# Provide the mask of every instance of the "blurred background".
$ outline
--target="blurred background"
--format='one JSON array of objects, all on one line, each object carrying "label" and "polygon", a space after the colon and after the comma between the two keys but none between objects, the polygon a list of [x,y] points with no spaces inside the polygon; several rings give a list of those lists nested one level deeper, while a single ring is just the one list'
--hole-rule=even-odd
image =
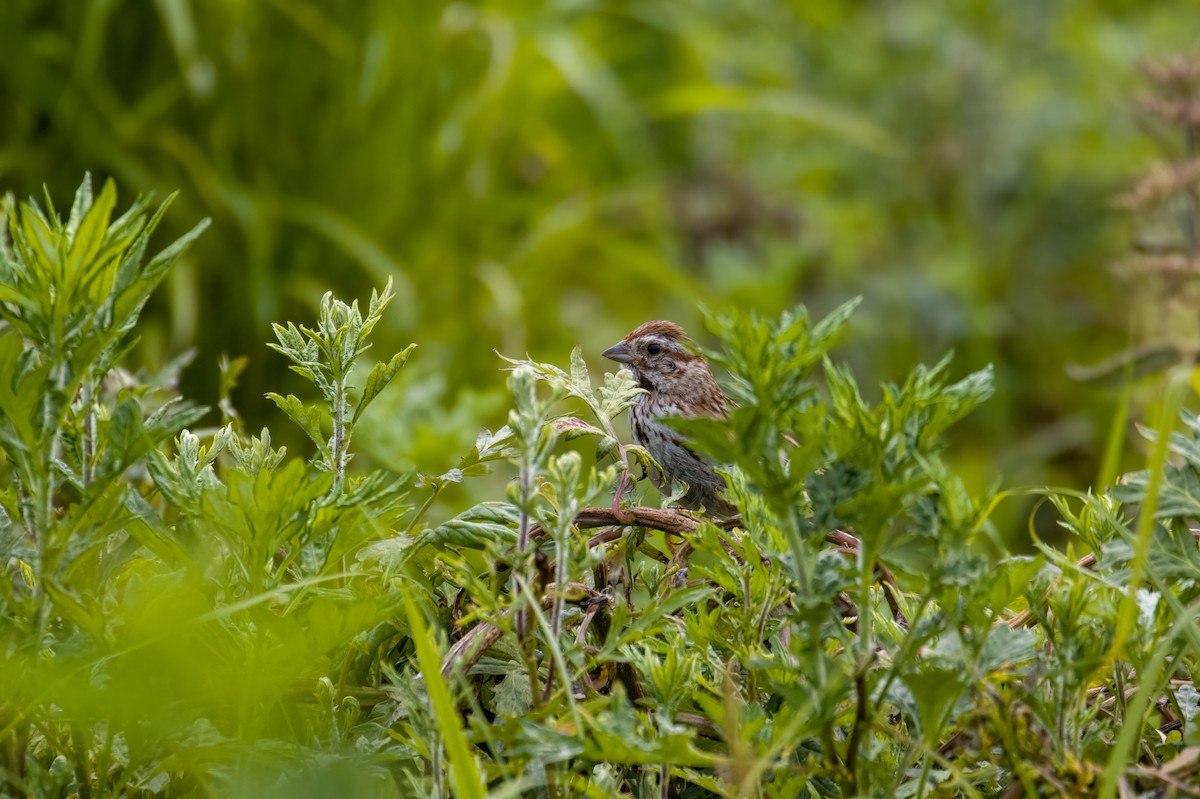
[{"label": "blurred background", "polygon": [[[262,393],[306,390],[266,346],[272,321],[310,322],[323,292],[362,298],[393,276],[398,296],[379,331],[379,358],[414,340],[420,346],[399,381],[372,408],[373,432],[356,438],[361,461],[439,472],[451,467],[482,425],[503,425],[507,400],[495,350],[563,364],[578,343],[598,372],[600,351],[647,318],[670,318],[700,332],[698,306],[755,308],[770,315],[801,302],[820,315],[854,295],[866,296],[850,338],[839,350],[868,388],[954,349],[956,376],[995,363],[998,395],[960,426],[951,455],[972,485],[1047,483],[1083,487],[1094,481],[1119,397],[1113,390],[1068,377],[1067,365],[1099,363],[1140,339],[1138,294],[1108,271],[1132,243],[1132,224],[1110,204],[1138,169],[1179,147],[1141,117],[1137,63],[1194,47],[1200,6],[1183,0],[868,1],[862,0],[439,2],[432,0],[2,0],[0,18],[0,190],[39,197],[44,183],[62,208],[85,172],[116,179],[126,204],[137,192],[181,192],[160,233],[164,243],[207,215],[215,223],[151,303],[135,362],[151,368],[192,347],[198,355],[183,377],[187,396],[215,405],[219,355],[250,359],[233,399],[251,430],[291,431]],[[297,434],[292,451],[310,452]]]}]

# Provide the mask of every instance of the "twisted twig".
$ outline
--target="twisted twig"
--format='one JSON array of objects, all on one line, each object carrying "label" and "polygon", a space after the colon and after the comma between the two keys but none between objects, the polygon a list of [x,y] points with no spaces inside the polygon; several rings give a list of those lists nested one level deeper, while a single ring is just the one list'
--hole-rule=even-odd
[{"label": "twisted twig", "polygon": [[[485,651],[499,641],[503,631],[501,627],[488,621],[476,625],[451,646],[443,661],[441,672],[444,678],[449,678],[456,666],[461,666],[462,673],[466,674],[474,666]],[[579,603],[594,601],[600,596],[592,589],[581,583],[568,583],[563,589],[568,601]],[[557,586],[551,582],[541,598],[541,606],[543,610],[551,607],[557,595]],[[510,611],[504,611],[501,618],[507,618]]]}]

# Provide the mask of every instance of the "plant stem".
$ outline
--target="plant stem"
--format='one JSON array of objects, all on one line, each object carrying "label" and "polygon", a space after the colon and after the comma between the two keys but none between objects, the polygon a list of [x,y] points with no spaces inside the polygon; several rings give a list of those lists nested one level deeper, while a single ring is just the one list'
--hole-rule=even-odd
[{"label": "plant stem", "polygon": [[410,534],[420,522],[441,493],[443,485],[439,483],[435,485],[430,495],[418,510],[413,518],[409,523],[404,531],[406,535]]},{"label": "plant stem", "polygon": [[75,773],[79,788],[79,799],[92,799],[91,784],[91,765],[89,761],[89,750],[86,733],[78,726],[74,726],[71,732],[71,738],[75,751]]},{"label": "plant stem", "polygon": [[[530,456],[523,452],[519,478],[521,506],[518,526],[517,555],[520,568],[514,569],[513,582],[514,599],[520,597],[521,578],[523,577],[527,585],[531,583],[530,576],[527,572],[529,564],[527,555],[530,536],[530,521],[528,507],[531,500],[532,482],[532,465]],[[527,615],[524,608],[518,605],[515,620],[518,636],[524,641],[527,626]]]},{"label": "plant stem", "polygon": [[[569,581],[568,558],[569,541],[565,540],[565,535],[560,535],[555,543],[556,559],[555,578],[558,589],[554,601],[551,618],[551,629],[556,640],[561,631],[561,617],[565,602],[565,593],[563,589]],[[569,535],[569,526],[566,534]]]},{"label": "plant stem", "polygon": [[[855,796],[862,793],[857,773],[858,753],[861,746],[862,735],[868,721],[868,704],[869,700],[866,682],[866,669],[869,663],[861,662],[858,667],[855,677],[856,706],[854,722],[852,726],[848,743],[845,765],[849,775],[849,795]],[[862,612],[860,608],[860,626],[862,621]]]},{"label": "plant stem", "polygon": [[[36,527],[34,534],[38,539],[44,539],[54,515],[54,499],[56,491],[55,465],[61,458],[61,427],[55,419],[54,406],[56,395],[61,396],[66,380],[65,376],[66,364],[60,355],[52,367],[54,391],[44,396],[42,404],[42,435],[49,433],[49,445],[44,452],[40,484],[37,488]],[[43,547],[39,546],[39,553]]]},{"label": "plant stem", "polygon": [[605,432],[612,440],[617,442],[616,460],[621,469],[621,474],[612,504],[613,514],[620,516],[620,502],[628,487],[630,472],[628,461],[628,454],[626,445],[621,443],[610,418],[602,415],[599,420]]},{"label": "plant stem", "polygon": [[333,475],[333,484],[331,489],[333,496],[340,496],[343,490],[347,461],[349,438],[346,423],[346,415],[348,403],[346,393],[346,379],[343,375],[336,381],[332,405],[332,433],[330,444]]},{"label": "plant stem", "polygon": [[532,498],[532,469],[531,456],[524,452],[519,477],[521,501],[517,547],[519,568],[513,570],[513,592],[516,611],[514,618],[519,647],[530,682],[531,700],[535,708],[541,705],[539,690],[538,667],[533,651],[533,640],[528,634],[528,610],[524,605],[533,600],[531,587],[533,583],[532,576],[529,572],[531,560],[528,556],[531,528],[528,508]]},{"label": "plant stem", "polygon": [[91,484],[94,472],[93,461],[95,453],[97,430],[94,402],[95,392],[95,378],[89,378],[83,382],[81,389],[81,404],[84,415],[84,429],[82,439],[81,472],[80,476],[82,484],[86,489]]},{"label": "plant stem", "polygon": [[[536,709],[541,707],[542,703],[539,686],[538,664],[533,652],[532,637],[527,635],[518,626],[518,648],[530,682],[531,700],[532,706]],[[524,581],[514,572],[514,593],[518,607],[514,619],[515,623],[520,624],[522,620],[528,620],[527,609],[520,605],[530,598],[530,592],[527,584],[523,585]]]},{"label": "plant stem", "polygon": [[34,509],[34,529],[29,531],[35,542],[34,553],[35,563],[31,564],[34,579],[33,596],[36,616],[34,645],[38,647],[43,645],[50,614],[50,607],[44,587],[48,569],[46,562],[49,550],[49,533],[55,513],[55,499],[58,481],[55,475],[56,465],[61,459],[61,425],[55,417],[54,404],[56,399],[62,396],[66,382],[67,362],[61,348],[56,346],[54,350],[56,357],[52,369],[54,390],[43,398],[42,433],[50,432],[49,446],[45,451],[39,483],[35,488],[36,502]]}]

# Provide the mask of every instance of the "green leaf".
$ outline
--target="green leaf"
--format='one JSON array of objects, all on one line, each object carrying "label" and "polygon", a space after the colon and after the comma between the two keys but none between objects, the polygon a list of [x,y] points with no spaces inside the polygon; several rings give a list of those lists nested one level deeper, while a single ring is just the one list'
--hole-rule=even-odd
[{"label": "green leaf", "polygon": [[321,429],[323,414],[319,408],[302,403],[298,398],[290,394],[285,397],[273,392],[269,392],[265,396],[271,400],[293,420],[309,437],[317,446],[319,450],[324,450],[325,442]]},{"label": "green leaf", "polygon": [[683,115],[687,116],[718,111],[777,115],[825,130],[848,142],[879,154],[892,155],[896,153],[895,137],[873,123],[869,118],[827,101],[798,91],[731,83],[696,83],[676,87],[654,99],[651,107],[656,114],[669,117]]},{"label": "green leaf", "polygon": [[585,741],[584,756],[602,762],[630,765],[646,765],[666,763],[678,766],[710,767],[715,764],[715,756],[695,746],[695,733],[683,728],[657,730],[644,720],[629,703],[624,691],[617,691],[610,697],[604,712],[593,716],[600,722],[590,725]]},{"label": "green leaf", "polygon": [[512,504],[497,502],[484,502],[431,529],[425,530],[421,535],[422,542],[437,545],[481,549],[490,543],[512,543],[516,541],[516,530],[520,514]]},{"label": "green leaf", "polygon": [[369,403],[387,386],[405,364],[416,344],[410,344],[403,350],[392,357],[386,364],[382,362],[376,363],[369,374],[361,397],[353,415],[352,424],[356,422]]},{"label": "green leaf", "polygon": [[1190,724],[1200,716],[1200,692],[1190,683],[1179,686],[1175,691],[1175,699],[1179,706],[1184,722]]},{"label": "green leaf", "polygon": [[57,288],[73,297],[77,287],[76,282],[99,251],[103,243],[116,202],[116,187],[110,178],[105,183],[95,202],[85,213],[75,236],[71,237],[71,244],[62,285]]},{"label": "green leaf", "polygon": [[140,442],[145,432],[141,408],[136,400],[129,398],[118,405],[109,423],[109,435],[111,446],[119,453],[128,453]]},{"label": "green leaf", "polygon": [[947,716],[954,705],[958,701],[966,687],[965,676],[960,669],[932,667],[901,675],[902,682],[909,689],[918,709],[918,726],[924,740],[928,743],[935,743],[940,735]]},{"label": "green leaf", "polygon": [[[373,289],[366,316],[358,326],[357,339],[355,343],[356,349],[353,355],[356,356],[364,349],[363,344],[376,325],[382,318],[384,311],[396,295],[392,289],[393,281],[393,275],[388,275],[384,290],[380,293]],[[353,303],[353,309],[357,314],[357,303]],[[405,354],[414,346],[410,345]]]},{"label": "green leaf", "polygon": [[572,440],[576,438],[587,436],[605,436],[606,434],[603,430],[587,423],[577,417],[565,416],[556,418],[551,422],[555,429],[563,436],[564,440]]},{"label": "green leaf", "polygon": [[594,408],[602,420],[611,420],[632,405],[645,390],[640,387],[630,371],[626,369],[619,369],[605,374],[605,382],[598,390],[598,401]]},{"label": "green leaf", "polygon": [[845,302],[812,327],[812,336],[814,341],[823,343],[838,339],[847,327],[849,320],[861,305],[863,299],[860,295]]},{"label": "green leaf", "polygon": [[85,173],[84,178],[77,190],[75,196],[66,227],[66,231],[69,239],[74,239],[84,215],[92,205],[93,199],[91,173]]},{"label": "green leaf", "polygon": [[495,687],[493,694],[493,708],[496,714],[519,718],[525,716],[529,711],[532,705],[531,685],[528,677],[523,671],[515,670],[509,672],[505,678]]},{"label": "green leaf", "polygon": [[[19,442],[22,449],[27,452],[35,450],[38,437],[33,421],[40,410],[46,390],[49,370],[48,365],[37,365],[23,356],[31,350],[25,348],[21,335],[0,333],[0,408],[1,424],[12,431],[12,441]],[[10,449],[10,458],[16,454]]]},{"label": "green leaf", "polygon": [[202,220],[191,229],[154,256],[143,271],[143,278],[149,281],[157,278],[164,274],[167,270],[211,224],[211,220],[206,218]]}]

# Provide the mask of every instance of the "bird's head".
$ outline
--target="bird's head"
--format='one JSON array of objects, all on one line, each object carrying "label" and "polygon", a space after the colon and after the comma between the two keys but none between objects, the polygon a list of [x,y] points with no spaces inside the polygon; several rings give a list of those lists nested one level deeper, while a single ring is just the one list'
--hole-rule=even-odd
[{"label": "bird's head", "polygon": [[644,323],[632,331],[622,341],[602,352],[603,356],[626,366],[630,369],[641,387],[652,393],[674,393],[683,385],[702,377],[712,378],[704,356],[693,351],[681,326],[669,321],[658,320]]}]

